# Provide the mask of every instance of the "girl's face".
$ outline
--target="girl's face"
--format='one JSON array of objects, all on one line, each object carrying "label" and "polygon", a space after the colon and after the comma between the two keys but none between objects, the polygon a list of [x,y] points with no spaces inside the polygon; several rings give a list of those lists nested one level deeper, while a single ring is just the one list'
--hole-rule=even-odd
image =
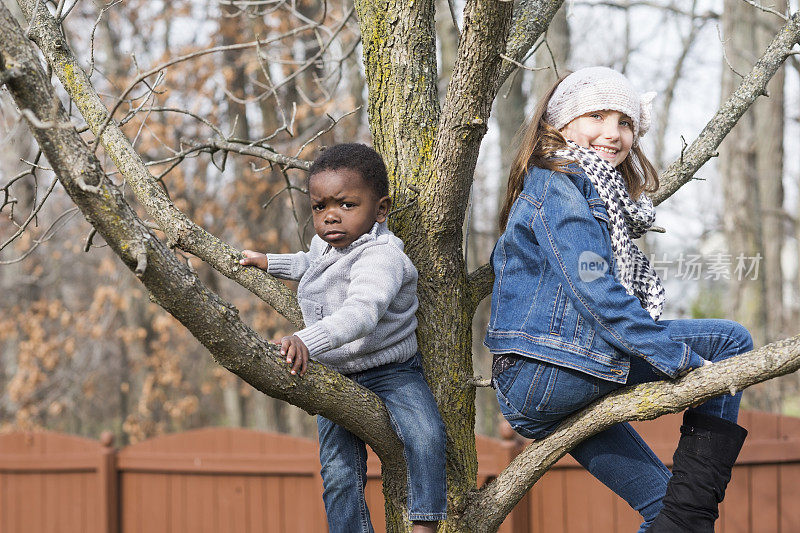
[{"label": "girl's face", "polygon": [[572,120],[561,131],[565,138],[574,142],[580,146],[593,149],[600,157],[606,160],[615,167],[622,163],[628,155],[633,143],[633,122],[628,116],[618,111],[602,110],[585,114]]}]

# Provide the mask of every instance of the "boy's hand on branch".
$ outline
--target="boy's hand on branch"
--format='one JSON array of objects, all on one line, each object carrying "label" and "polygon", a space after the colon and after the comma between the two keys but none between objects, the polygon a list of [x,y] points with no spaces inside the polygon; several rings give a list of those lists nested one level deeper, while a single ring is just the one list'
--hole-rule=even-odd
[{"label": "boy's hand on branch", "polygon": [[281,355],[285,356],[287,364],[292,364],[291,374],[303,376],[307,370],[309,355],[308,349],[301,339],[295,335],[283,337],[279,342]]},{"label": "boy's hand on branch", "polygon": [[255,266],[263,270],[267,270],[268,264],[267,256],[264,254],[250,250],[243,250],[242,254],[244,255],[244,258],[240,259],[240,264],[246,266]]}]

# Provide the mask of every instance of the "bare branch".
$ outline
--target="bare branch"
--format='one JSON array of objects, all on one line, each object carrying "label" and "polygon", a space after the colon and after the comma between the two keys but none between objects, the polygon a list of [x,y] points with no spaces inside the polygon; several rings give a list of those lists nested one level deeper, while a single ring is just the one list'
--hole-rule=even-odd
[{"label": "bare branch", "polygon": [[800,13],[795,13],[779,31],[762,56],[756,63],[752,70],[746,75],[731,97],[721,105],[714,117],[707,124],[697,138],[661,176],[661,187],[653,196],[653,202],[657,205],[669,197],[683,185],[688,182],[701,166],[714,156],[721,142],[745,112],[759,96],[765,93],[767,84],[783,63],[793,47],[800,41]]},{"label": "bare branch", "polygon": [[725,46],[726,42],[722,35],[721,29],[719,25],[717,25],[717,30],[718,38],[722,46],[723,59],[728,67],[734,74],[740,78],[744,78],[745,77],[741,74],[733,67],[728,58]]},{"label": "bare branch", "polygon": [[535,72],[535,71],[546,70],[551,67],[530,67],[523,64],[510,57],[505,54],[500,54],[500,57],[504,60],[509,62],[517,67],[522,68],[522,69]]},{"label": "bare branch", "polygon": [[[511,29],[507,41],[505,55],[520,63],[545,31],[558,10],[563,5],[563,0],[521,0],[515,3]],[[517,68],[515,64],[508,61],[503,64],[496,81],[495,94],[508,76]]]},{"label": "bare branch", "polygon": [[[375,394],[320,364],[312,362],[305,377],[293,376],[276,346],[271,345],[240,320],[236,309],[213,292],[154,235],[125,200],[120,190],[103,178],[97,159],[74,129],[34,129],[33,134],[68,194],[129,269],[142,271],[141,280],[153,300],[178,319],[208,349],[218,362],[262,392],[294,404],[311,413],[318,413],[344,426],[370,445],[382,459],[384,469],[403,480],[405,468],[401,442],[394,432],[385,407]],[[40,108],[52,95],[52,86],[39,65],[33,48],[6,7],[0,2],[0,52],[26,65],[25,75],[10,91],[17,105],[24,108]],[[83,173],[88,181],[102,188],[101,195],[85,195],[74,181]],[[49,119],[63,120],[66,116],[60,104]],[[147,261],[145,270],[142,254],[146,254]],[[402,499],[402,493],[391,496]]]},{"label": "bare branch", "polygon": [[[35,218],[44,205],[47,199],[59,181],[54,179],[46,191],[39,204],[34,206],[29,216],[18,228],[14,235],[13,235],[0,245],[0,251],[1,251],[23,234],[26,229]],[[39,243],[34,243],[34,249],[38,244]],[[28,174],[26,173],[22,174],[23,175]]]},{"label": "bare branch", "polygon": [[285,169],[293,168],[307,171],[311,165],[310,161],[300,159],[296,157],[287,156],[276,152],[269,148],[242,141],[236,141],[216,140],[203,144],[196,144],[195,147],[200,147],[207,148],[211,150],[222,150],[237,153],[243,155],[256,157],[276,164]]},{"label": "bare branch", "polygon": [[693,19],[715,20],[720,18],[720,14],[710,10],[703,13],[698,13],[693,10],[684,10],[679,7],[680,3],[672,2],[665,4],[660,2],[644,0],[607,1],[594,1],[590,2],[578,0],[574,0],[571,5],[580,6],[587,6],[591,7],[600,6],[614,8],[624,10],[641,7],[657,9],[678,15],[689,17]]},{"label": "bare branch", "polygon": [[495,531],[510,510],[551,466],[581,441],[615,424],[633,420],[649,420],[668,413],[677,412],[695,404],[723,394],[734,393],[757,383],[796,371],[800,366],[800,339],[799,335],[691,372],[683,378],[674,381],[654,382],[623,389],[607,396],[563,421],[554,433],[543,439],[534,441],[492,482],[467,498],[461,522],[466,531]]},{"label": "bare branch", "polygon": [[[176,64],[209,54],[257,47],[266,44],[279,41],[307,30],[313,27],[313,24],[292,29],[276,37],[253,41],[247,43],[219,46],[190,53],[161,64],[141,74],[129,84],[119,97],[109,113],[107,113],[103,122],[95,133],[96,137],[101,137],[112,120],[113,116],[128,95],[138,84],[143,82],[149,77],[158,73],[167,68]],[[26,17],[29,17],[30,0],[20,0],[20,5],[26,13]],[[47,12],[47,23],[54,22]],[[40,40],[44,37],[40,32]]]},{"label": "bare branch", "polygon": [[90,231],[85,240],[85,241],[83,249],[84,252],[88,252],[91,248],[93,244],[93,240],[97,232],[96,228],[93,227]]},{"label": "bare branch", "polygon": [[7,265],[17,263],[24,260],[38,248],[38,246],[52,239],[58,232],[69,220],[79,212],[77,208],[74,207],[69,209],[57,217],[45,231],[40,238],[34,239],[32,245],[19,257],[9,260],[0,261],[0,265]]},{"label": "bare branch", "polygon": [[480,388],[491,387],[492,385],[492,380],[489,378],[484,378],[479,375],[475,376],[468,381],[470,385]]},{"label": "bare branch", "polygon": [[[682,39],[682,43],[681,52],[677,60],[673,69],[672,74],[664,92],[663,105],[659,114],[660,118],[656,129],[655,150],[654,148],[656,167],[661,169],[663,165],[665,140],[667,124],[676,88],[679,81],[682,75],[685,62],[703,24],[696,23],[693,16],[690,25],[690,30]],[[696,8],[697,0],[693,0],[691,10],[693,15]]]},{"label": "bare branch", "polygon": [[447,0],[450,13],[454,28],[460,37],[461,29],[459,28],[454,0]]},{"label": "bare branch", "polygon": [[[172,203],[158,183],[150,174],[141,159],[117,125],[109,120],[110,116],[91,83],[75,58],[52,17],[45,7],[41,6],[35,17],[37,22],[32,31],[32,38],[38,45],[89,125],[152,219],[156,221],[172,242],[203,260],[219,272],[240,284],[264,300],[298,327],[303,325],[302,316],[293,294],[285,285],[258,269],[242,268],[238,263],[240,251],[210,234],[193,222]],[[19,4],[28,20],[32,20],[35,2],[31,0],[20,0]],[[252,42],[232,48],[254,46]],[[193,54],[211,53],[207,50]],[[215,51],[229,47],[218,47]],[[98,135],[104,126],[106,130]]]},{"label": "bare branch", "polygon": [[772,8],[767,7],[760,3],[753,0],[742,0],[746,3],[764,12],[772,14],[777,16],[783,20],[787,22],[789,18],[784,14],[779,12]]},{"label": "bare branch", "polygon": [[54,128],[58,128],[67,129],[74,128],[72,124],[68,122],[62,123],[57,123],[50,121],[44,122],[38,119],[30,109],[22,109],[20,111],[23,117],[27,119],[33,127],[41,129]]},{"label": "bare branch", "polygon": [[[501,54],[512,19],[513,4],[470,0],[466,5],[464,15],[464,26],[458,48],[458,54],[443,107],[434,149],[434,167],[440,179],[431,181],[428,191],[423,189],[421,196],[431,200],[430,209],[437,214],[427,218],[439,225],[439,236],[443,239],[460,238],[464,214],[468,199],[480,144],[486,131],[492,102],[500,87],[497,83],[497,74],[502,64]],[[431,239],[430,246],[445,249],[437,239]]]}]

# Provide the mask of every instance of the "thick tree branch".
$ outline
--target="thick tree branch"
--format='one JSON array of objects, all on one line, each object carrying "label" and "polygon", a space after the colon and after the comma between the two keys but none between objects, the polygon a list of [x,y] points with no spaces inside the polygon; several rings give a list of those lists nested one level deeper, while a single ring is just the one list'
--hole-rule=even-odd
[{"label": "thick tree branch", "polygon": [[[288,366],[277,350],[239,319],[237,310],[214,293],[150,231],[125,200],[121,191],[106,179],[99,162],[74,129],[58,127],[40,128],[29,122],[33,134],[66,191],[86,217],[131,271],[141,270],[139,278],[149,292],[152,299],[178,319],[211,353],[217,362],[242,378],[260,391],[298,406],[310,413],[318,413],[346,427],[370,445],[382,459],[383,467],[401,479],[405,480],[402,444],[394,432],[385,408],[377,396],[337,373],[312,361],[309,372],[302,378],[290,375]],[[0,3],[0,72],[16,67],[23,74],[7,83],[10,92],[19,108],[36,110],[38,122],[66,125],[68,119],[40,65],[32,46],[7,8]],[[89,193],[79,185],[81,180],[98,191]],[[400,500],[404,488],[398,485],[397,492],[389,495]],[[146,255],[146,269],[143,263],[142,254]]]},{"label": "thick tree branch", "polygon": [[469,274],[467,278],[467,282],[470,296],[470,300],[472,304],[473,312],[484,298],[491,294],[494,280],[494,274],[492,265],[487,263],[479,267]]},{"label": "thick tree branch", "polygon": [[758,97],[766,94],[766,85],[791,53],[791,49],[800,41],[800,11],[791,16],[786,24],[782,27],[753,68],[744,78],[731,97],[721,105],[714,117],[710,120],[693,143],[681,155],[676,161],[672,163],[660,177],[661,185],[658,191],[652,197],[654,204],[658,205],[669,197],[692,178],[702,165],[716,155],[716,151],[722,141],[742,116]]},{"label": "thick tree branch", "polygon": [[426,239],[417,222],[419,211],[416,192],[432,159],[432,148],[440,115],[437,91],[437,74],[433,0],[375,2],[371,0],[354,0],[361,30],[366,82],[368,86],[368,116],[375,149],[384,157],[390,180],[394,205],[408,207],[393,215],[390,221],[392,228],[404,241],[413,259],[413,250],[417,242]]},{"label": "thick tree branch", "polygon": [[429,246],[455,250],[460,245],[461,228],[480,144],[485,134],[493,100],[499,87],[495,83],[511,19],[513,3],[490,0],[469,0],[464,8],[464,22],[456,60],[443,108],[434,150],[434,164],[432,170],[438,177],[429,180],[422,194],[430,208],[424,217]]},{"label": "thick tree branch", "polygon": [[[535,43],[546,30],[556,13],[563,3],[563,0],[522,0],[515,3],[512,26],[508,39],[505,55],[518,62],[522,62]],[[518,68],[512,61],[504,61],[499,74],[496,78],[495,94],[511,73]]]},{"label": "thick tree branch", "polygon": [[713,397],[741,390],[754,384],[796,371],[800,366],[800,335],[762,347],[757,350],[691,372],[683,378],[673,381],[649,383],[623,389],[607,396],[564,421],[553,434],[544,439],[533,442],[491,483],[468,498],[461,522],[466,531],[484,532],[495,531],[503,519],[524,495],[551,466],[582,440],[620,422],[635,420],[649,420],[668,413],[678,412],[690,406]]},{"label": "thick tree branch", "polygon": [[[138,200],[167,236],[171,244],[197,256],[221,273],[251,291],[278,311],[297,327],[303,327],[302,317],[294,295],[284,284],[258,269],[241,267],[238,263],[240,251],[205,231],[174,206],[116,123],[112,119],[103,130],[100,141],[107,153],[131,187]],[[108,111],[66,42],[57,23],[44,4],[35,0],[19,0],[19,4],[27,20],[32,21],[30,37],[37,44],[89,126],[95,134],[102,128],[108,116]]]}]

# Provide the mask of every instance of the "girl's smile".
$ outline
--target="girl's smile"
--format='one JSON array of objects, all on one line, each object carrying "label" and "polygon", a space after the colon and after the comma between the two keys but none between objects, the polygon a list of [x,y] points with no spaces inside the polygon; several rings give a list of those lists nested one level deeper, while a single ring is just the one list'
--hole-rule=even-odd
[{"label": "girl's smile", "polygon": [[624,161],[631,149],[633,142],[633,122],[628,116],[618,111],[602,110],[585,114],[572,120],[561,131],[565,138],[585,148],[590,148],[615,167]]}]

